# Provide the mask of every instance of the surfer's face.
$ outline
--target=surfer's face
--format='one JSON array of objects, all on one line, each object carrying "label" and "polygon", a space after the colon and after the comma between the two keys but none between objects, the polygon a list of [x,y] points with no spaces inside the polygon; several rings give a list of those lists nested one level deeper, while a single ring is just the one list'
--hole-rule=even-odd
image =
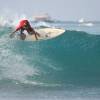
[{"label": "surfer's face", "polygon": [[27,29],[28,27],[27,23],[25,23],[23,27],[23,28]]}]

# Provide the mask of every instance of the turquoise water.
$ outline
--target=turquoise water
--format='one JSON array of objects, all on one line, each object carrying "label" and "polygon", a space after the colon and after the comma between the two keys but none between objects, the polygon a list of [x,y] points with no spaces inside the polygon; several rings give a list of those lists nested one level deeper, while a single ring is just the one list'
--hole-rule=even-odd
[{"label": "turquoise water", "polygon": [[[10,39],[8,33],[12,32],[13,31],[11,26],[9,25],[4,26],[0,27],[0,81],[0,100],[99,100],[100,96],[100,42],[100,28],[99,30],[100,24],[98,23],[94,23],[93,21],[93,26],[87,26],[86,24],[82,24],[74,22],[51,22],[53,23],[46,22],[42,22],[46,24],[45,25],[54,27],[58,28],[62,28],[66,30],[64,34],[56,38],[48,40],[42,41],[33,42],[19,41],[14,39]],[[43,24],[33,22],[32,24],[33,26],[37,25],[38,26]]]}]

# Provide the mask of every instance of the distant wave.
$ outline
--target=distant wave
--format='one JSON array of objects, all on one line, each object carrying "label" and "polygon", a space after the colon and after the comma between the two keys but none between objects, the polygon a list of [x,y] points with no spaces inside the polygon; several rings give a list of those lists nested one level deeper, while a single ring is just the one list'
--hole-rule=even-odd
[{"label": "distant wave", "polygon": [[91,27],[95,24],[91,23],[80,23],[79,26],[84,26]]},{"label": "distant wave", "polygon": [[45,22],[38,22],[34,24],[34,27],[39,28],[51,27],[51,25],[49,23]]}]

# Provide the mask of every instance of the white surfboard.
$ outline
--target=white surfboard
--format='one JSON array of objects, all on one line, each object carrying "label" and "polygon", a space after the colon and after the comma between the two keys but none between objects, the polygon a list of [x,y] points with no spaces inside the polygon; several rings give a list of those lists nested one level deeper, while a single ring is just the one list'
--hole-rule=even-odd
[{"label": "white surfboard", "polygon": [[[49,28],[43,28],[39,29],[36,29],[34,30],[40,34],[40,38],[39,36],[37,36],[38,40],[44,40],[54,38],[64,33],[66,31],[63,29]],[[26,34],[26,36],[25,40],[28,41],[37,41],[34,34],[32,35]],[[20,39],[20,36],[18,35],[15,36],[17,37],[15,38]]]}]

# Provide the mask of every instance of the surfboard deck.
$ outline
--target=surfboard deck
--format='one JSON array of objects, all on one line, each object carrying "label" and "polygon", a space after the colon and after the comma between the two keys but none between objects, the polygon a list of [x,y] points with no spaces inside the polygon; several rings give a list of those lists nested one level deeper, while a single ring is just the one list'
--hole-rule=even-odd
[{"label": "surfboard deck", "polygon": [[[50,28],[43,28],[39,29],[36,29],[34,30],[40,34],[40,38],[39,36],[37,36],[38,40],[36,40],[34,33],[33,35],[26,34],[25,42],[26,41],[32,41],[44,40],[54,38],[64,33],[66,31],[64,29]],[[18,35],[14,36],[17,37],[15,38],[21,40],[20,36]]]}]

